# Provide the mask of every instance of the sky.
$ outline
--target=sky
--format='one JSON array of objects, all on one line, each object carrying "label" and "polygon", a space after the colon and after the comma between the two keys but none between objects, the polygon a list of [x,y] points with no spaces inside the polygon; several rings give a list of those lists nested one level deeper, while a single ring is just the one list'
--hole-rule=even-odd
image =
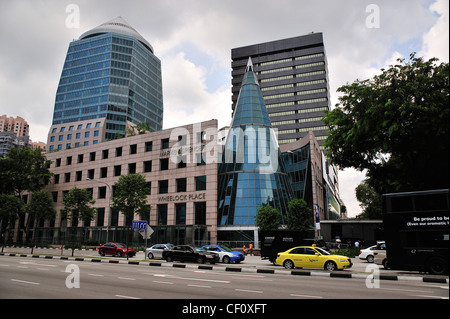
[{"label": "sky", "polygon": [[[120,15],[145,38],[150,42],[162,64],[164,111],[163,129],[213,119],[219,119],[219,128],[231,123],[231,49],[239,47],[317,32],[323,33],[328,62],[331,102],[333,108],[338,102],[337,88],[358,79],[367,79],[380,73],[380,69],[392,64],[400,57],[407,58],[412,51],[426,58],[437,57],[443,62],[449,61],[449,0],[276,0],[104,0],[0,0],[0,115],[21,116],[30,123],[30,134],[33,141],[46,141],[52,118],[56,92],[69,43],[85,32]],[[364,172],[347,169],[338,172],[341,196],[351,218],[362,212],[353,191],[364,177]]]}]

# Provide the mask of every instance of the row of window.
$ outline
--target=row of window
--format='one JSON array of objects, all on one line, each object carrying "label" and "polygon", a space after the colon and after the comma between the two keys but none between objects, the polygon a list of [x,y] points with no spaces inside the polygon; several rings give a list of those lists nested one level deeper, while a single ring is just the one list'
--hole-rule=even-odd
[{"label": "row of window", "polygon": [[[79,124],[78,126],[77,124],[77,130],[81,130],[83,128],[83,124]],[[68,131],[72,131],[74,130],[74,126],[72,125],[71,124],[68,128]],[[87,123],[86,125],[86,129],[88,129],[92,127],[92,123]],[[95,127],[100,127],[101,123],[102,122],[96,122],[95,125]],[[64,126],[60,128],[60,132],[65,132],[66,126],[65,128]],[[58,129],[59,128],[53,128],[52,131],[52,133],[56,133]]]}]

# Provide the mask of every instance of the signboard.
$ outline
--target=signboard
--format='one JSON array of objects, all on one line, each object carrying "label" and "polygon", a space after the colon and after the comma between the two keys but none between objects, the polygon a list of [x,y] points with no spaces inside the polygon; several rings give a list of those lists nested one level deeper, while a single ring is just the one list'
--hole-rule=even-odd
[{"label": "signboard", "polygon": [[132,224],[132,229],[146,229],[147,227],[147,222],[145,221],[133,221]]}]

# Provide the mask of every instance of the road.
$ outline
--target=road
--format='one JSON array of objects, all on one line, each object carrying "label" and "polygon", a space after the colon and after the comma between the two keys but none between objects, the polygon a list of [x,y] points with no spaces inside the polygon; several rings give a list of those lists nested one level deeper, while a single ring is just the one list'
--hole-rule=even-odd
[{"label": "road", "polygon": [[[220,298],[240,300],[245,299],[347,299],[374,298],[393,299],[397,298],[408,299],[449,299],[449,284],[431,283],[415,281],[393,281],[381,280],[379,288],[367,288],[365,279],[297,276],[278,274],[228,272],[221,270],[206,270],[191,268],[153,267],[138,265],[99,263],[84,261],[0,256],[0,298],[44,298],[123,299],[207,299]],[[67,288],[66,282],[73,286],[76,282],[74,269],[79,269],[79,288]]]}]

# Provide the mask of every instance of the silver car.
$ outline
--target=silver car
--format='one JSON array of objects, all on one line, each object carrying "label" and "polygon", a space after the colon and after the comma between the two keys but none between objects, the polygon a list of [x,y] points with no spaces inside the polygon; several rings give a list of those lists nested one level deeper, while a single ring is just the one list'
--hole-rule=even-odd
[{"label": "silver car", "polygon": [[146,249],[146,256],[150,259],[163,259],[162,252],[163,254],[163,251],[172,249],[175,246],[171,244],[156,244],[151,247]]}]

